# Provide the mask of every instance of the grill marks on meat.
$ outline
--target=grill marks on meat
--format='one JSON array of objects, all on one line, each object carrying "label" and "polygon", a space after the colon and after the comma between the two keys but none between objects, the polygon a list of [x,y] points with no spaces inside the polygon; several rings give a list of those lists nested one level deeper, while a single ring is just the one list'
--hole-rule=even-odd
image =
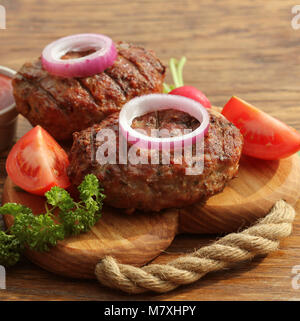
[{"label": "grill marks on meat", "polygon": [[[105,73],[98,74],[92,77],[83,78],[79,79],[82,86],[90,92],[94,99],[97,105],[105,107],[108,110],[104,111],[108,114],[112,113],[114,111],[118,110],[118,106],[122,106],[126,102],[126,98],[120,86],[110,77]],[[99,84],[100,83],[103,85],[99,86]]]},{"label": "grill marks on meat", "polygon": [[31,123],[35,125],[39,124],[41,119],[43,119],[43,126],[46,128],[50,128],[54,130],[58,130],[64,126],[69,122],[69,119],[65,113],[59,108],[55,99],[41,87],[36,85],[32,80],[28,80],[24,81],[22,74],[17,74],[14,80],[15,83],[18,83],[18,95],[15,95],[15,100],[19,110],[25,117],[29,118]]},{"label": "grill marks on meat", "polygon": [[[108,115],[119,110],[123,104],[133,97],[156,92],[161,92],[165,73],[165,68],[153,53],[129,44],[120,43],[116,45],[119,54],[114,64],[104,72],[91,77],[81,78],[62,78],[51,75],[43,69],[40,59],[32,63],[26,63],[20,70],[13,81],[14,93],[18,111],[26,117],[34,126],[39,124],[47,130],[58,140],[70,139],[73,132],[81,130],[101,121]],[[64,59],[74,58],[88,54],[89,52],[82,53],[72,52],[65,55]],[[135,63],[141,59],[143,64]],[[120,50],[125,51],[121,55]]]},{"label": "grill marks on meat", "polygon": [[[71,135],[74,130],[89,127],[92,123],[103,120],[104,114],[87,91],[82,87],[77,79],[73,78],[68,78],[54,77],[50,75],[42,68],[40,59],[32,64],[25,64],[14,80],[14,91],[16,100],[17,108],[21,114],[28,118],[32,125],[40,124],[54,136],[58,139],[65,139]],[[23,107],[27,103],[31,108],[24,112]],[[23,101],[19,104],[20,99]]]},{"label": "grill marks on meat", "polygon": [[147,51],[143,48],[129,46],[127,43],[120,43],[118,48],[119,54],[125,58],[133,63],[138,69],[141,74],[150,82],[153,87],[153,90],[158,91],[160,88],[156,88],[159,81],[158,75],[165,73],[165,67],[155,58],[155,54],[151,51]]},{"label": "grill marks on meat", "polygon": [[127,100],[128,100],[138,95],[140,91],[145,91],[148,86],[148,82],[144,77],[131,62],[119,55],[113,66],[107,69],[105,72],[109,77],[119,85],[123,92]]},{"label": "grill marks on meat", "polygon": [[[101,164],[92,161],[94,153],[103,143],[92,139],[101,129],[106,128],[115,130],[118,152],[118,119],[119,113],[114,113],[100,123],[73,135],[74,140],[70,155],[70,166],[68,171],[71,182],[76,185],[80,184],[85,175],[89,173],[95,174],[99,179],[106,195],[105,202],[114,207],[128,209],[138,209],[146,211],[159,211],[166,208],[187,206],[205,199],[223,190],[227,182],[236,176],[243,143],[243,139],[240,131],[220,114],[211,109],[210,113],[210,126],[204,141],[204,172],[200,175],[185,175],[186,163],[178,164],[172,163],[172,151],[170,164],[136,164],[118,164],[118,159],[116,164]],[[174,129],[194,129],[200,125],[193,117],[178,111],[168,110],[157,113],[150,113],[135,119],[132,127],[144,129],[149,133],[151,129],[163,128]]]}]

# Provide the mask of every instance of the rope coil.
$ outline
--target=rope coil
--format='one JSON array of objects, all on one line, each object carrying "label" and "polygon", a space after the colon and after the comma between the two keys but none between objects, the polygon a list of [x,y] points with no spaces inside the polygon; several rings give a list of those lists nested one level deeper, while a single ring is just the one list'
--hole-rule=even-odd
[{"label": "rope coil", "polygon": [[121,290],[128,293],[135,294],[150,291],[161,293],[170,291],[181,285],[189,284],[198,280],[208,273],[220,270],[230,266],[235,263],[249,260],[258,255],[265,255],[278,249],[280,240],[290,235],[292,231],[292,225],[295,215],[295,211],[293,207],[280,199],[273,207],[267,216],[257,221],[255,225],[246,229],[242,232],[229,234],[221,238],[210,245],[201,248],[189,254],[180,257],[165,264],[151,264],[140,268],[125,264],[118,263],[113,257],[109,256],[104,257],[96,266],[95,271],[96,276],[100,283],[108,287]]}]

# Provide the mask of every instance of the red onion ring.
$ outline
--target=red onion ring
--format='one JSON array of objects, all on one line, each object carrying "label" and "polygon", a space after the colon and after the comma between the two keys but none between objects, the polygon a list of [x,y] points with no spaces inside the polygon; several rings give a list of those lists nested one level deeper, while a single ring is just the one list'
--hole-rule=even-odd
[{"label": "red onion ring", "polygon": [[[58,39],[45,47],[42,53],[42,66],[51,74],[63,77],[87,77],[102,72],[107,68],[113,64],[117,57],[117,53],[113,40],[104,35],[98,34],[77,34]],[[78,51],[92,50],[90,49],[97,50],[89,55],[80,58],[70,59],[61,59],[62,56],[71,51]]]},{"label": "red onion ring", "polygon": [[[119,117],[119,123],[120,131],[127,140],[135,139],[135,146],[145,149],[160,149],[170,148],[175,149],[194,144],[199,139],[203,139],[209,127],[209,116],[207,110],[198,102],[186,97],[176,95],[164,94],[150,94],[134,98],[125,104],[122,108]],[[154,111],[163,110],[167,109],[173,109],[188,113],[200,122],[200,126],[190,133],[180,136],[163,138],[147,136],[136,130],[131,127],[132,122],[135,118]]]}]

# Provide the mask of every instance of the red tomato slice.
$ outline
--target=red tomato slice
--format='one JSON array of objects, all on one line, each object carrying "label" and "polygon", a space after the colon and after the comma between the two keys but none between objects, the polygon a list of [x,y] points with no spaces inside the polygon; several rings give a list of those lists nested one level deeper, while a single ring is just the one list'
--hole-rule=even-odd
[{"label": "red tomato slice", "polygon": [[67,173],[67,168],[69,164],[68,157],[66,153],[48,132],[39,126],[36,126],[22,137],[13,147],[8,156],[6,163],[6,169],[9,176],[16,185],[31,193],[39,195],[43,195],[54,186],[58,186],[62,188],[67,188],[70,184]]},{"label": "red tomato slice", "polygon": [[225,117],[237,127],[239,128],[244,138],[243,154],[262,159],[271,160],[284,158],[289,156],[300,150],[300,134],[294,129],[273,117],[249,104],[238,97],[233,96],[223,108],[222,113]]}]

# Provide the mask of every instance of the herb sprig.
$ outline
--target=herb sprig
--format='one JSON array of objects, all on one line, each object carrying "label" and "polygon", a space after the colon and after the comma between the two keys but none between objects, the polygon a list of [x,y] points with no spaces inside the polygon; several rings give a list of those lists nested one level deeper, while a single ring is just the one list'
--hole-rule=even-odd
[{"label": "herb sprig", "polygon": [[58,241],[72,235],[77,235],[88,230],[95,225],[101,216],[101,214],[104,196],[100,187],[97,177],[92,174],[88,174],[78,188],[80,195],[80,201],[76,203],[67,191],[58,187],[54,187],[49,191],[45,195],[47,201],[45,205],[46,214],[34,215],[31,209],[20,204],[12,203],[7,203],[0,208],[0,214],[11,214],[14,218],[14,223],[7,232],[0,231],[0,264],[6,266],[11,266],[17,263],[23,250],[26,248],[42,252],[49,250],[51,246],[55,246]]}]

